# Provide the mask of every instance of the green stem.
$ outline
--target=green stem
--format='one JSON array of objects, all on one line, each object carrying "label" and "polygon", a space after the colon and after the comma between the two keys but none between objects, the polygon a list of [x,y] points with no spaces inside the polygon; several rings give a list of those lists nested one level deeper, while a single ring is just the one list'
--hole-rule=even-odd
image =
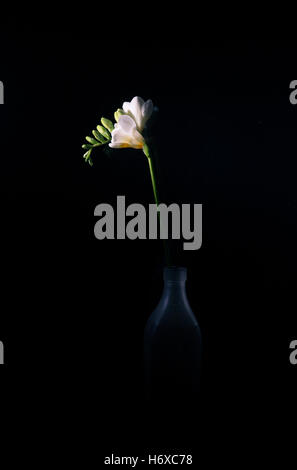
[{"label": "green stem", "polygon": [[[157,189],[155,176],[154,172],[153,163],[151,158],[149,155],[148,160],[149,166],[151,178],[153,189],[154,196],[155,200],[157,206],[159,206],[159,200],[158,193]],[[159,215],[159,212],[158,213]]]},{"label": "green stem", "polygon": [[[143,150],[146,156],[147,156],[149,167],[152,184],[155,202],[158,209],[159,203],[159,198],[155,175],[154,166],[150,153],[149,147],[145,143]],[[170,257],[169,246],[167,242],[166,244],[166,239],[163,239],[164,248],[165,254],[166,266],[170,266]],[[161,233],[162,231],[161,220],[160,216],[160,212],[159,211],[157,212]]]}]

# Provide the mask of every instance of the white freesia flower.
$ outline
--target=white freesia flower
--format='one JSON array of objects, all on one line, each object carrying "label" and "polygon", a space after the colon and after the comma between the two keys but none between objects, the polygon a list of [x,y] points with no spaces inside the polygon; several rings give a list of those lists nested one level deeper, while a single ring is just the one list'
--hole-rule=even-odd
[{"label": "white freesia flower", "polygon": [[[142,98],[135,96],[131,102],[123,102],[123,109],[118,111],[115,116],[118,121],[111,133],[112,139],[109,146],[113,148],[120,148],[129,147],[139,149],[143,148],[145,144],[145,141],[142,135],[142,132],[153,111],[153,104],[151,100],[144,101]],[[125,114],[121,114],[120,111]]]},{"label": "white freesia flower", "polygon": [[112,132],[111,133],[112,138],[111,143],[108,145],[113,148],[126,148],[128,147],[138,149],[142,149],[145,142],[143,137],[137,129],[136,123],[134,119],[130,115],[126,114],[127,115],[121,115],[118,120],[118,123],[116,123]]},{"label": "white freesia flower", "polygon": [[122,107],[124,112],[133,118],[136,124],[138,131],[142,132],[145,126],[153,111],[153,104],[150,99],[145,102],[141,97],[135,96],[131,102],[124,102]]}]

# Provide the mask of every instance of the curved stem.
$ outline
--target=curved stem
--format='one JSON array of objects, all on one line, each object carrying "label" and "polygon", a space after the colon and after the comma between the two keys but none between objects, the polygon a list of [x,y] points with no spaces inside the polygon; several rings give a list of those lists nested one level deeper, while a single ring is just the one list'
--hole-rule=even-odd
[{"label": "curved stem", "polygon": [[[157,206],[157,210],[160,203],[159,202],[159,198],[155,175],[154,166],[152,159],[150,155],[149,147],[148,147],[146,143],[143,149],[143,150],[146,156],[147,156],[152,184],[155,202]],[[170,255],[169,246],[167,242],[166,244],[166,239],[163,239],[164,248],[165,254],[166,265],[169,266],[171,265],[170,260]],[[160,213],[158,209],[157,213],[160,226],[160,230],[162,233],[162,226],[161,222]]]}]

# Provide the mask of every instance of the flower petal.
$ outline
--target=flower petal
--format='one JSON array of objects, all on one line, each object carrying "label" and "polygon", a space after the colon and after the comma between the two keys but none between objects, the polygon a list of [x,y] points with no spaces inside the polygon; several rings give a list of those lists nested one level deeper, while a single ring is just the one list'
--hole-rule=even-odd
[{"label": "flower petal", "polygon": [[116,142],[112,142],[108,144],[110,146],[108,147],[115,148],[122,148],[123,146],[123,144],[121,142],[115,143]]},{"label": "flower petal", "polygon": [[124,102],[122,106],[123,111],[126,113],[128,113],[130,109],[130,102]]},{"label": "flower petal", "polygon": [[142,118],[142,107],[144,104],[144,103],[143,99],[137,96],[135,96],[132,100],[130,104],[130,112],[133,116],[137,125],[137,126],[140,131],[143,129]]},{"label": "flower petal", "polygon": [[143,146],[144,140],[144,139],[141,133],[138,132],[137,129],[135,129],[132,134],[133,141],[136,142],[138,143],[136,144],[142,143]]},{"label": "flower petal", "polygon": [[136,124],[138,131],[142,132],[144,128],[146,123],[150,117],[153,111],[153,103],[150,99],[145,102],[141,97],[136,96],[129,102],[124,102],[122,107],[124,112],[131,117],[132,117]]},{"label": "flower petal", "polygon": [[151,99],[149,99],[143,104],[142,109],[142,115],[145,119],[147,121],[150,117],[153,111],[153,103]]},{"label": "flower petal", "polygon": [[126,130],[130,130],[127,133],[119,124],[118,128],[113,130],[111,134],[112,136],[112,140],[109,146],[113,148],[122,148],[129,147],[139,149],[143,147],[144,143],[144,139],[142,135],[137,131],[135,122],[133,120],[130,116],[121,116],[121,118],[124,117],[128,118],[128,120],[124,120],[123,124],[124,128],[126,123],[127,125]]},{"label": "flower petal", "polygon": [[141,109],[144,104],[144,100],[140,97],[136,96],[131,100],[130,107],[130,111],[134,113],[138,113]]},{"label": "flower petal", "polygon": [[118,125],[124,132],[129,133],[129,134],[133,132],[134,129],[136,129],[136,124],[132,117],[128,115],[123,115],[121,116],[120,116],[118,121]]}]

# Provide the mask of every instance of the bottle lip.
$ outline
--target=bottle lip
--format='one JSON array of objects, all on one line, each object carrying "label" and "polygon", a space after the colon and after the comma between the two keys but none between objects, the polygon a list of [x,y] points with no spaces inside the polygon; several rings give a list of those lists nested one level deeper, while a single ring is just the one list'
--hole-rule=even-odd
[{"label": "bottle lip", "polygon": [[187,269],[186,267],[172,266],[168,266],[170,267],[165,267],[163,271],[163,278],[165,281],[178,282],[182,282],[186,281],[187,277]]}]

